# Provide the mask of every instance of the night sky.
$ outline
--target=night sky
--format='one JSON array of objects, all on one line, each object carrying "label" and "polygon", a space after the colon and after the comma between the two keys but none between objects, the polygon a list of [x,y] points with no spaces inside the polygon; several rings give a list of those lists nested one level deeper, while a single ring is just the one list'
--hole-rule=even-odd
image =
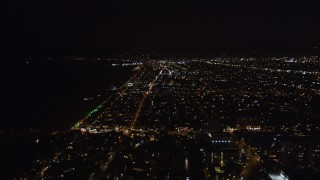
[{"label": "night sky", "polygon": [[117,51],[143,50],[168,52],[179,51],[210,52],[222,49],[237,50],[248,48],[291,48],[296,49],[311,48],[320,45],[320,12],[315,4],[271,3],[264,3],[260,2],[252,3],[228,2],[230,3],[198,1],[189,2],[185,1],[137,0],[70,0],[66,1],[16,0],[7,8],[10,12],[6,16],[4,41],[6,45],[6,52],[10,54],[31,55],[65,55],[88,54],[100,54]]}]

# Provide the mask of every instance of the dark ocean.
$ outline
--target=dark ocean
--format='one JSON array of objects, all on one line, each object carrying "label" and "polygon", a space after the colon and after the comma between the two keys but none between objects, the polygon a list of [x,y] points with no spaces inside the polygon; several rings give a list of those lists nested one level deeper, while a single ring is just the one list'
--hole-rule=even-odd
[{"label": "dark ocean", "polygon": [[30,129],[30,128],[42,130],[58,130],[72,126],[77,120],[84,116],[93,108],[109,96],[112,92],[111,87],[118,87],[132,76],[132,67],[112,66],[115,61],[102,61],[84,60],[80,61],[70,60],[46,60],[48,59],[34,61],[26,59],[21,62],[3,64],[1,68],[1,92],[0,96],[1,108],[1,123],[0,130],[6,130],[10,129],[19,130]]}]

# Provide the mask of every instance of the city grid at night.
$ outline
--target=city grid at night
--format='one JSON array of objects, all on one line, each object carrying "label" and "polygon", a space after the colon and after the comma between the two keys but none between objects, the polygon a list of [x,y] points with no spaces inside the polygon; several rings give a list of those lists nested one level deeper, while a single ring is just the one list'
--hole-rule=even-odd
[{"label": "city grid at night", "polygon": [[32,161],[32,166],[24,175],[28,178],[58,179],[62,178],[71,179],[269,179],[273,177],[288,179],[290,175],[299,177],[307,173],[317,174],[320,166],[319,115],[317,108],[320,93],[319,56],[307,57],[270,57],[266,58],[222,57],[199,59],[119,60],[113,61],[101,59],[114,68],[130,67],[133,73],[132,77],[118,87],[113,87],[111,95],[68,130],[53,134],[51,142],[56,148],[51,155]]}]

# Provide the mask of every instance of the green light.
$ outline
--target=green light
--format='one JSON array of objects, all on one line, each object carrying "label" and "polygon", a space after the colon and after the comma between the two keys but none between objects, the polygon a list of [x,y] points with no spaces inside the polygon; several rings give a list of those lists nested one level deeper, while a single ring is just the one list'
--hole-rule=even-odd
[{"label": "green light", "polygon": [[102,105],[100,105],[94,109],[90,112],[89,111],[88,116],[90,116],[94,113],[98,111],[98,110],[102,108]]}]

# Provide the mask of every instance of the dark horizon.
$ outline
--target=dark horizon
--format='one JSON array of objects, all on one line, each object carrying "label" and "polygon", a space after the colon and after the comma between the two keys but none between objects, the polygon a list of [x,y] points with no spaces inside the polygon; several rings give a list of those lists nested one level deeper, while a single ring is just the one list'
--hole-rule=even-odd
[{"label": "dark horizon", "polygon": [[263,50],[297,52],[297,50],[302,53],[311,51],[318,53],[320,44],[319,25],[320,14],[312,4],[282,3],[220,3],[197,2],[135,1],[102,1],[96,0],[88,2],[82,1],[54,2],[30,1],[16,1],[11,7],[5,26],[6,33],[4,38],[5,54],[9,55],[34,56],[39,55],[48,56],[71,55],[94,55],[98,54],[107,55],[117,52],[146,51],[166,53],[176,52],[201,54],[245,51]]}]

